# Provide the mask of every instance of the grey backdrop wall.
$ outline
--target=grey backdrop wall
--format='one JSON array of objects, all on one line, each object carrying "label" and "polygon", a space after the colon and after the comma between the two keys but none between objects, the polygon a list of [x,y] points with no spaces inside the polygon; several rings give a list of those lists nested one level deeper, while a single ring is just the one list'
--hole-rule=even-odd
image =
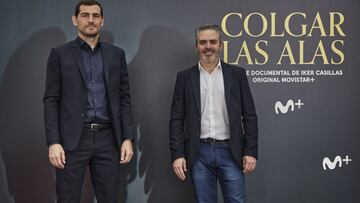
[{"label": "grey backdrop wall", "polygon": [[[184,182],[178,181],[172,171],[168,146],[168,123],[171,98],[176,72],[197,63],[197,58],[194,48],[194,29],[198,24],[213,23],[221,24],[224,34],[223,60],[246,67],[259,118],[260,146],[258,168],[253,174],[247,176],[248,202],[261,203],[317,202],[338,203],[351,203],[360,202],[360,168],[359,164],[360,124],[360,93],[358,88],[360,31],[357,22],[360,18],[358,1],[256,0],[249,1],[237,0],[208,1],[144,0],[125,1],[103,0],[105,24],[101,38],[126,50],[131,83],[132,99],[137,130],[136,154],[133,161],[122,169],[121,202],[179,203],[195,202],[189,181]],[[76,37],[76,32],[70,21],[76,1],[37,0],[33,1],[15,0],[10,1],[0,0],[0,26],[2,30],[0,43],[0,202],[29,202],[40,203],[55,202],[54,172],[48,163],[43,126],[42,107],[46,62],[50,49]],[[85,180],[82,202],[95,202],[89,178]]]}]

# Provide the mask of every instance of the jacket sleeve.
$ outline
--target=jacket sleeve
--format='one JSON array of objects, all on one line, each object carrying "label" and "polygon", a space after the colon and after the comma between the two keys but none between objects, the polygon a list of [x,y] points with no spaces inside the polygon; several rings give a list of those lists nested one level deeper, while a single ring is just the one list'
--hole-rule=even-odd
[{"label": "jacket sleeve", "polygon": [[252,156],[258,159],[258,123],[257,116],[253,99],[247,78],[245,69],[241,68],[240,68],[239,72],[240,76],[241,99],[242,117],[242,122],[245,134],[244,137],[245,137],[244,144],[244,155],[248,156]]},{"label": "jacket sleeve", "polygon": [[128,75],[126,57],[125,59],[125,54],[122,50],[121,57],[121,61],[120,84],[120,106],[121,124],[122,130],[121,128],[122,139],[130,139],[134,140],[135,138],[133,123],[133,119],[132,115],[131,104],[130,92]]},{"label": "jacket sleeve", "polygon": [[60,104],[61,84],[60,66],[59,57],[56,49],[52,49],[48,58],[46,75],[45,90],[43,98],[44,108],[44,119],[46,139],[48,145],[55,143],[61,143],[59,132],[59,108]]},{"label": "jacket sleeve", "polygon": [[183,133],[184,129],[185,111],[185,104],[184,91],[185,93],[184,84],[184,80],[180,73],[178,73],[177,76],[174,90],[172,103],[171,108],[169,124],[169,142],[171,154],[171,160],[173,161],[177,159],[178,158],[185,157],[184,152],[184,142]]}]

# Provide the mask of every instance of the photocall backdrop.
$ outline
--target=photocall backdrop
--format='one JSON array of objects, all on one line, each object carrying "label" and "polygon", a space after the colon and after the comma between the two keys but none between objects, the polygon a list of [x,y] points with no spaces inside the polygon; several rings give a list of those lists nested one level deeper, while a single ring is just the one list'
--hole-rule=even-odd
[{"label": "photocall backdrop", "polygon": [[[360,126],[359,56],[360,38],[359,22],[359,1],[319,0],[224,0],[220,1],[212,0],[141,0],[125,1],[103,0],[105,22],[101,38],[106,41],[124,49],[127,55],[134,115],[137,132],[136,153],[131,163],[121,168],[121,202],[136,203],[182,203],[195,202],[189,178],[184,182],[178,180],[172,171],[168,142],[168,123],[171,99],[176,73],[198,62],[194,44],[194,27],[203,24],[219,24],[223,32],[223,48],[221,57],[224,61],[246,68],[256,106],[259,122],[259,158],[256,172],[246,176],[246,189],[249,203],[353,203],[360,202],[360,168],[359,164]],[[55,202],[56,196],[54,171],[48,162],[44,131],[42,97],[44,90],[46,63],[50,49],[75,38],[77,33],[70,20],[77,1],[36,0],[32,1],[16,0],[8,1],[0,0],[0,98],[0,203],[42,203]],[[82,202],[96,202],[89,177],[87,177],[83,189]]]}]

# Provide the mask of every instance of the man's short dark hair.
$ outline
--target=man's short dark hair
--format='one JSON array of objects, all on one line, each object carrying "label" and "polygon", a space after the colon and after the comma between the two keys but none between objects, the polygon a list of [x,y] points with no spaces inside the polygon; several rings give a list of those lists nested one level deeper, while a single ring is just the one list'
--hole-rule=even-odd
[{"label": "man's short dark hair", "polygon": [[214,24],[204,24],[206,25],[201,25],[195,28],[195,34],[196,44],[198,43],[197,38],[198,34],[202,31],[208,30],[212,30],[216,31],[219,35],[219,40],[221,43],[221,37],[222,39],[221,34],[222,36],[221,32],[221,28],[218,25]]},{"label": "man's short dark hair", "polygon": [[98,5],[100,8],[100,13],[103,18],[103,9],[101,5],[98,1],[94,0],[82,0],[76,5],[75,9],[75,13],[74,13],[76,17],[77,17],[80,12],[80,6],[83,5],[87,6]]}]

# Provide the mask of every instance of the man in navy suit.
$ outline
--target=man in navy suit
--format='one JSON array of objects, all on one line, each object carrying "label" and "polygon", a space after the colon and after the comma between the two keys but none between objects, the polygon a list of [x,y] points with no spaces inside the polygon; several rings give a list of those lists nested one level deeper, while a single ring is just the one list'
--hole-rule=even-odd
[{"label": "man in navy suit", "polygon": [[186,171],[190,170],[197,201],[201,203],[215,203],[217,199],[217,181],[219,180],[225,202],[230,203],[241,203],[246,202],[244,173],[252,172],[256,166],[258,150],[258,134],[257,117],[245,70],[222,62],[219,57],[222,46],[220,28],[216,25],[205,25],[196,28],[196,47],[199,57],[199,63],[192,67],[178,73],[176,81],[171,109],[171,117],[169,122],[170,134],[170,147],[173,164],[173,169],[176,175],[183,181],[186,177]]},{"label": "man in navy suit", "polygon": [[51,50],[47,63],[46,86],[43,100],[44,104],[45,128],[50,162],[56,169],[56,180],[57,202],[80,202],[81,196],[81,190],[86,169],[89,165],[93,185],[98,203],[118,202],[119,190],[119,165],[127,163],[131,160],[133,153],[132,143],[134,135],[132,128],[132,119],[127,68],[124,50],[101,41],[99,37],[100,30],[104,22],[102,6],[96,0],[82,0],[76,6],[72,21],[78,32],[78,37],[74,40]]}]

